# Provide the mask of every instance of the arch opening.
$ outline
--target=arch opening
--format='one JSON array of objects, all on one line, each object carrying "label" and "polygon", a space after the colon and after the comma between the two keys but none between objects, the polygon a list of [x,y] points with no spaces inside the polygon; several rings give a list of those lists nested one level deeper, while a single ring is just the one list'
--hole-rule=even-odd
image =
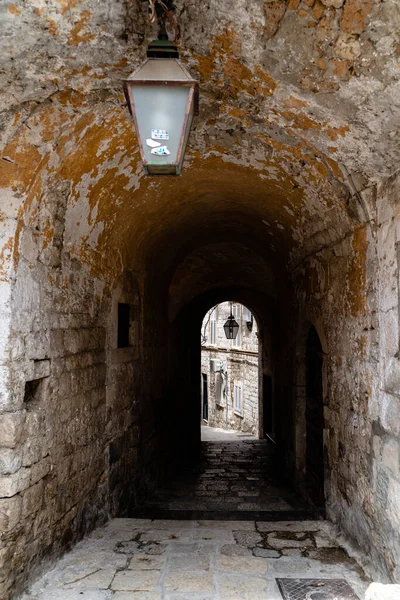
[{"label": "arch opening", "polygon": [[[207,312],[202,322],[201,335],[201,370],[203,382],[207,381],[207,388],[203,387],[202,398],[202,416],[203,424],[202,433],[207,434],[204,427],[222,430],[228,433],[236,433],[235,437],[262,437],[263,422],[262,399],[260,395],[260,377],[263,371],[263,360],[256,316],[245,306],[235,301],[225,301],[214,306]],[[224,327],[232,314],[237,328],[232,339],[228,339]]]}]

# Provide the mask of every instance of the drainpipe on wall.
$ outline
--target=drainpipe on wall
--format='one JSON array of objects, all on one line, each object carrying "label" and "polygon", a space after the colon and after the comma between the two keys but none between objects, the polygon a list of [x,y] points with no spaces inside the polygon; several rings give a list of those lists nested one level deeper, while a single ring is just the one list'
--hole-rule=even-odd
[{"label": "drainpipe on wall", "polygon": [[223,379],[223,383],[222,392],[221,390],[222,396],[225,392],[226,406],[226,431],[228,428],[229,420],[229,416],[228,412],[229,408],[228,397],[228,389],[229,391],[228,384],[228,372],[226,371],[221,370],[221,374]]}]

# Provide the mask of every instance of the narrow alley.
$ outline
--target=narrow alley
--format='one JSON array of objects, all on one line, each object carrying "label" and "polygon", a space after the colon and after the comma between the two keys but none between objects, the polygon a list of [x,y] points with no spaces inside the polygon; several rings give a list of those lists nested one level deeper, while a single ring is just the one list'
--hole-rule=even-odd
[{"label": "narrow alley", "polygon": [[400,600],[400,0],[3,0],[0,4],[0,500],[0,600],[345,600]]},{"label": "narrow alley", "polygon": [[202,426],[201,456],[197,466],[189,465],[167,480],[166,485],[148,500],[144,508],[138,508],[134,513],[140,517],[186,519],[233,519],[268,520],[303,519],[310,516],[293,493],[278,480],[276,467],[274,467],[274,449],[271,444],[252,435]]}]

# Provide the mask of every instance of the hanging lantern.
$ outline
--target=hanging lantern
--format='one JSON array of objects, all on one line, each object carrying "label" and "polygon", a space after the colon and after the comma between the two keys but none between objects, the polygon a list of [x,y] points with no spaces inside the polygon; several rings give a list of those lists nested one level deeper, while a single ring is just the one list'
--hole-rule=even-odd
[{"label": "hanging lantern", "polygon": [[180,175],[193,117],[198,113],[198,84],[180,62],[176,45],[167,40],[155,40],[148,48],[146,61],[124,83],[124,91],[128,106],[134,121],[142,160],[145,172],[150,175]]},{"label": "hanging lantern", "polygon": [[239,329],[239,325],[235,319],[233,315],[232,312],[228,319],[225,323],[223,327],[224,327],[225,335],[227,339],[236,339]]}]

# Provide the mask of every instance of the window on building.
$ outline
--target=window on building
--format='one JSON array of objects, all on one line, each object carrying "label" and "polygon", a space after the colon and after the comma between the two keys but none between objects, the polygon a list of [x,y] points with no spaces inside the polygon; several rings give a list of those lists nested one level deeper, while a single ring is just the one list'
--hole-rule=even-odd
[{"label": "window on building", "polygon": [[232,340],[232,347],[241,347],[242,343],[242,330],[241,332],[242,322],[241,316],[242,310],[242,306],[239,304],[233,304],[232,309],[232,313],[239,326],[239,329],[236,338]]},{"label": "window on building", "polygon": [[217,307],[215,307],[212,311],[210,317],[210,344],[215,346],[216,342],[216,336],[217,316]]},{"label": "window on building", "polygon": [[130,346],[130,310],[130,305],[126,303],[118,303],[118,329],[117,348],[125,348]]},{"label": "window on building", "polygon": [[243,385],[241,381],[234,381],[234,413],[240,416],[244,415],[243,414]]},{"label": "window on building", "polygon": [[215,385],[216,403],[220,406],[224,406],[225,404],[224,389],[224,377],[222,373],[218,372],[216,375]]}]

